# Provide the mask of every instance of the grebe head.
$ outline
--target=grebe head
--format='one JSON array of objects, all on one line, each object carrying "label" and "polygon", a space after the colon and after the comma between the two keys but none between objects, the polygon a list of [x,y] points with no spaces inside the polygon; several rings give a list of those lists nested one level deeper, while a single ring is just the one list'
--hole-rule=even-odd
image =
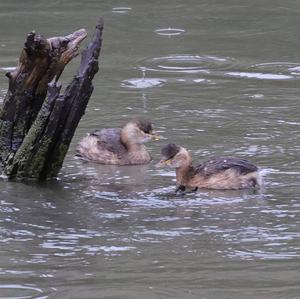
[{"label": "grebe head", "polygon": [[146,120],[136,119],[138,120],[133,120],[129,122],[123,127],[121,135],[122,140],[126,143],[129,143],[142,144],[151,140],[160,140],[159,136],[155,134],[152,124],[148,121]]},{"label": "grebe head", "polygon": [[188,151],[183,147],[179,146],[175,144],[169,144],[167,145],[166,145],[162,148],[161,153],[163,158],[160,162],[156,164],[156,167],[161,167],[168,166],[172,168],[188,167],[192,164],[192,160],[190,155]]}]

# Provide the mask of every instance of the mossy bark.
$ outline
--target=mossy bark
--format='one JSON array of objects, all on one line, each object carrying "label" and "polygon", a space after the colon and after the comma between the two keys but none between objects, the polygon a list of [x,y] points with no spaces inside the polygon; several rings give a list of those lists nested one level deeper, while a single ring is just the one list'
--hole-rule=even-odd
[{"label": "mossy bark", "polygon": [[98,58],[100,53],[102,41],[103,22],[99,19],[92,41],[83,53],[78,73],[66,89],[64,94],[60,95],[61,87],[57,81],[67,63],[78,54],[78,47],[80,43],[86,36],[85,30],[81,29],[68,36],[63,37],[46,39],[33,33],[29,34],[20,58],[20,63],[16,70],[8,75],[10,80],[9,87],[0,116],[0,156],[3,168],[3,173],[9,178],[32,178],[42,180],[57,176],[62,164],[77,126],[84,112],[93,90],[92,80],[98,69]]}]

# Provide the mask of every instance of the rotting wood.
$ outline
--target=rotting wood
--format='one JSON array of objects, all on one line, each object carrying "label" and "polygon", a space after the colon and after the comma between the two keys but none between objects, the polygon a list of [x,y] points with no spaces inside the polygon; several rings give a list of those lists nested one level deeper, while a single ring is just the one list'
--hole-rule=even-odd
[{"label": "rotting wood", "polygon": [[[83,52],[78,73],[66,89],[63,95],[59,95],[61,87],[57,81],[67,63],[74,57],[78,55],[78,47],[80,43],[86,36],[86,31],[82,29],[64,37],[46,39],[34,33],[29,34],[20,57],[19,65],[14,72],[8,74],[9,80],[9,87],[0,116],[0,156],[3,168],[3,173],[9,178],[18,178],[22,179],[31,178],[42,180],[57,176],[62,164],[77,126],[85,110],[93,90],[92,79],[98,71],[98,60],[102,43],[103,22],[100,18],[91,42]],[[48,87],[48,97],[46,97]]]}]

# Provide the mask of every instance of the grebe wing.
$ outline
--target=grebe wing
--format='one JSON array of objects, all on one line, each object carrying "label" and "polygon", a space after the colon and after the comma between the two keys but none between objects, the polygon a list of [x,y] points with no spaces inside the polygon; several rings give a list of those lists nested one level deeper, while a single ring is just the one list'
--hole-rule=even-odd
[{"label": "grebe wing", "polygon": [[235,157],[227,156],[219,157],[214,157],[196,167],[196,173],[201,173],[202,175],[209,176],[223,171],[229,169],[234,169],[240,174],[245,174],[257,171],[258,170],[257,166],[254,165],[250,162],[248,160]]},{"label": "grebe wing", "polygon": [[109,128],[107,129],[105,128],[100,130],[96,130],[93,132],[89,134],[96,137],[97,137],[97,144],[100,149],[103,150],[109,151],[118,155],[122,155],[122,154],[126,153],[127,150],[121,140],[121,129],[119,128]]}]

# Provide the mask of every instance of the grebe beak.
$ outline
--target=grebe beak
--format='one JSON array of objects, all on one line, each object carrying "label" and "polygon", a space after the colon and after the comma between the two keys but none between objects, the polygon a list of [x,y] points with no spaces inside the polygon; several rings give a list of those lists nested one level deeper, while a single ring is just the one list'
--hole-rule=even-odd
[{"label": "grebe beak", "polygon": [[162,160],[158,162],[155,166],[157,168],[159,168],[164,167],[169,165],[171,161],[171,159],[167,159],[167,160],[162,159]]},{"label": "grebe beak", "polygon": [[157,141],[161,139],[163,137],[157,134],[153,133],[151,134],[150,135],[152,140]]}]

